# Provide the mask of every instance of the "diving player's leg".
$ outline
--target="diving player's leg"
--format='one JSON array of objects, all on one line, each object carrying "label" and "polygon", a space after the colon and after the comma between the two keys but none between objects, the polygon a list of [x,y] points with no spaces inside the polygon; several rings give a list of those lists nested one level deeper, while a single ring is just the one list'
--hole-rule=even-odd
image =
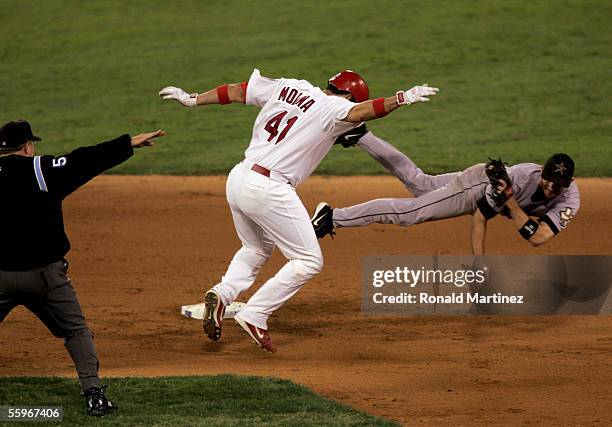
[{"label": "diving player's leg", "polygon": [[363,226],[375,223],[408,226],[428,221],[432,221],[460,216],[474,211],[476,202],[485,189],[487,182],[472,182],[470,170],[466,170],[449,182],[446,186],[422,195],[416,198],[398,199],[379,199],[346,208],[334,208],[332,217],[334,228]]},{"label": "diving player's leg", "polygon": [[417,198],[397,199],[378,199],[345,208],[334,208],[333,213],[333,223],[335,228],[365,226],[375,223],[384,224],[394,224],[404,226],[408,226],[431,220],[450,218],[458,215],[452,210],[453,204],[452,199],[445,199],[446,194],[440,189]]},{"label": "diving player's leg", "polygon": [[400,180],[410,191],[416,197],[444,186],[450,182],[459,172],[436,175],[425,174],[411,159],[387,142],[375,136],[372,132],[367,132],[359,141],[357,145],[365,151],[373,158],[381,164]]}]

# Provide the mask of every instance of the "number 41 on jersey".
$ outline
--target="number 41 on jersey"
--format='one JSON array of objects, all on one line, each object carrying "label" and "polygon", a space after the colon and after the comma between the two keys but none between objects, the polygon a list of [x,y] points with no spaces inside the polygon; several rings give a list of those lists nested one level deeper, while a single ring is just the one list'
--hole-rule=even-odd
[{"label": "number 41 on jersey", "polygon": [[268,142],[272,142],[277,137],[275,145],[279,143],[284,139],[291,128],[297,120],[299,116],[295,116],[289,119],[279,134],[279,129],[282,121],[287,114],[287,111],[282,111],[270,119],[266,124],[264,128],[270,134],[267,140]]}]

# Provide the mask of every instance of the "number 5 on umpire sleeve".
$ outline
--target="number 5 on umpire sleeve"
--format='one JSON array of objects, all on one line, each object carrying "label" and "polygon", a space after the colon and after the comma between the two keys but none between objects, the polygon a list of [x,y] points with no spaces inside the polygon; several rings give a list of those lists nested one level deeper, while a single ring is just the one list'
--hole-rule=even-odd
[{"label": "number 5 on umpire sleeve", "polygon": [[61,167],[65,166],[67,161],[66,157],[60,157],[58,158],[54,158],[52,161],[52,167],[54,168]]}]

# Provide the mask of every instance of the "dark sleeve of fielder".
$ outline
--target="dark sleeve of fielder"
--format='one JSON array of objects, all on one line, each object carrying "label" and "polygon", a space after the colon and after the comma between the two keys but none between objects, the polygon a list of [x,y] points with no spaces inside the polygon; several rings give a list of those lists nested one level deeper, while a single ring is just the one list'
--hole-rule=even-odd
[{"label": "dark sleeve of fielder", "polygon": [[82,147],[62,156],[38,156],[34,158],[34,170],[40,190],[51,193],[63,198],[70,194],[93,178],[107,170],[122,163],[133,155],[133,149],[131,145],[131,136],[124,134],[118,138],[92,146]]},{"label": "dark sleeve of fielder", "polygon": [[496,203],[493,197],[494,190],[491,184],[488,184],[486,188],[485,193],[480,200],[477,201],[477,206],[483,216],[488,220],[492,219],[500,213],[504,209],[504,204]]}]

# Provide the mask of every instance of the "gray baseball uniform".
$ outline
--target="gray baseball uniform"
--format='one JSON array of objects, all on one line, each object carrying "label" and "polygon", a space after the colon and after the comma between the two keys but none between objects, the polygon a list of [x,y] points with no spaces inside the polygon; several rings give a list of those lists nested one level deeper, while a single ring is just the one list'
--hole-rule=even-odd
[{"label": "gray baseball uniform", "polygon": [[[335,227],[365,226],[373,223],[392,224],[407,226],[424,222],[450,218],[474,213],[478,208],[488,220],[501,212],[505,214],[503,206],[497,206],[491,196],[492,188],[485,173],[485,164],[478,164],[470,167],[461,172],[433,175],[426,174],[420,169],[406,156],[390,144],[369,132],[360,139],[358,145],[395,175],[417,197],[401,199],[379,199],[346,208],[337,208],[333,210],[333,221]],[[541,166],[530,163],[523,163],[508,168],[508,174],[513,183],[514,197],[529,216],[536,216],[549,225],[555,234],[564,229],[580,208],[579,190],[573,181],[569,188],[553,199],[546,200],[539,185],[541,176]]]}]

